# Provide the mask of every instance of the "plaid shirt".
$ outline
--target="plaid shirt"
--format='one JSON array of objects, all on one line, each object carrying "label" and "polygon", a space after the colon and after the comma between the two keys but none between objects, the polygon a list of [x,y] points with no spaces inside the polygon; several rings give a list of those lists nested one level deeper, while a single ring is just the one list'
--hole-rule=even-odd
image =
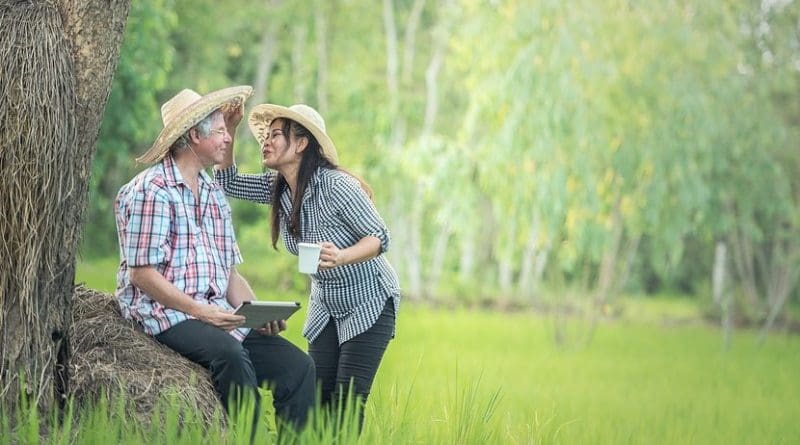
[{"label": "plaid shirt", "polygon": [[[301,237],[297,239],[287,231],[288,215],[293,211],[290,193],[287,188],[280,198],[280,204],[283,211],[280,226],[285,246],[290,253],[297,255],[297,242],[321,243],[328,240],[342,250],[353,245],[366,236],[376,236],[381,242],[381,255],[362,262],[335,267],[311,275],[311,294],[303,335],[312,343],[332,318],[336,326],[340,345],[367,330],[377,321],[387,300],[391,297],[397,311],[400,301],[400,292],[397,275],[383,254],[388,248],[390,237],[388,229],[371,201],[355,178],[339,170],[319,168],[312,177],[302,200],[301,215]],[[216,178],[229,196],[269,204],[276,175],[274,171],[261,174],[239,174],[236,165],[216,172]]]},{"label": "plaid shirt", "polygon": [[[223,193],[206,172],[201,171],[199,178],[199,198],[195,199],[194,195],[183,179],[172,157],[168,155],[163,161],[145,170],[120,189],[115,202],[115,209],[120,251],[120,265],[118,273],[116,294],[124,317],[139,322],[147,334],[156,335],[179,323],[192,317],[182,312],[163,306],[130,283],[129,267],[152,266],[177,288],[197,301],[218,306],[226,310],[233,309],[225,295],[232,266],[242,262],[231,221],[231,210]],[[241,341],[248,333],[249,329],[237,329],[229,333]]]}]

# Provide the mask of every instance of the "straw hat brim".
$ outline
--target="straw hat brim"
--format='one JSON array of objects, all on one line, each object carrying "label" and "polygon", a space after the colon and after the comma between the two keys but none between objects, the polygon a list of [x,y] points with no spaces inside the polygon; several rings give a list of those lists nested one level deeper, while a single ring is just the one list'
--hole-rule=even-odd
[{"label": "straw hat brim", "polygon": [[338,165],[338,154],[335,146],[332,140],[327,134],[312,121],[303,115],[288,108],[283,106],[271,104],[263,104],[255,106],[248,117],[248,123],[252,133],[262,145],[265,138],[269,133],[269,126],[274,119],[283,118],[292,120],[297,122],[310,131],[318,141],[322,149],[324,155],[333,165]]},{"label": "straw hat brim", "polygon": [[202,97],[185,108],[180,112],[180,116],[166,124],[156,139],[155,143],[143,154],[135,160],[141,163],[151,163],[159,161],[164,157],[174,142],[187,131],[197,124],[216,109],[244,104],[252,94],[253,90],[251,86],[236,86],[215,91]]}]

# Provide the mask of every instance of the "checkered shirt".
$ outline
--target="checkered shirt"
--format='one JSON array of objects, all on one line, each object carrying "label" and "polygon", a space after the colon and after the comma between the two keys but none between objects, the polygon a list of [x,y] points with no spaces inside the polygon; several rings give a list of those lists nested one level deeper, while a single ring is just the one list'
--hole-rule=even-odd
[{"label": "checkered shirt", "polygon": [[[341,249],[350,247],[366,236],[376,236],[381,242],[380,254],[376,257],[359,263],[340,266],[311,275],[311,292],[307,317],[302,334],[312,343],[332,317],[335,323],[340,345],[368,329],[377,321],[387,300],[392,298],[396,309],[400,307],[400,290],[396,273],[383,254],[388,248],[390,240],[389,231],[372,202],[354,177],[338,170],[319,168],[312,177],[303,197],[300,215],[302,223],[300,238],[296,238],[287,231],[288,216],[293,211],[290,193],[286,188],[280,198],[282,213],[280,227],[285,246],[290,253],[297,255],[297,242],[318,243],[329,241]],[[239,174],[236,165],[216,172],[216,178],[229,196],[267,204],[271,202],[273,184],[277,176],[275,172],[259,174]]]},{"label": "checkered shirt", "polygon": [[[129,267],[152,266],[181,291],[197,301],[229,310],[233,309],[225,295],[232,266],[242,261],[232,226],[230,207],[221,189],[206,172],[201,171],[199,179],[199,196],[197,200],[183,179],[172,157],[168,155],[164,160],[142,172],[120,189],[115,202],[115,209],[120,251],[120,266],[118,271],[116,296],[124,316],[141,324],[147,334],[156,335],[179,323],[192,317],[184,313],[164,306],[130,283]],[[247,334],[249,329],[237,329],[229,332],[241,342]]]}]

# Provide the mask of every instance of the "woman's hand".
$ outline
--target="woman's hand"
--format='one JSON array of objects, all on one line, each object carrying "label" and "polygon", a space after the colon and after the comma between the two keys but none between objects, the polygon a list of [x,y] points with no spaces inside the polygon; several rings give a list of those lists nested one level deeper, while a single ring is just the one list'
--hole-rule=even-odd
[{"label": "woman's hand", "polygon": [[234,146],[236,129],[243,116],[243,105],[241,104],[234,106],[224,107],[222,111],[226,126],[227,131],[230,137],[230,141],[224,153],[224,158],[222,162],[214,166],[215,170],[225,169],[234,164]]},{"label": "woman's hand", "polygon": [[319,270],[326,270],[335,267],[350,264],[354,264],[374,258],[380,254],[381,242],[377,237],[369,235],[363,238],[355,244],[344,249],[340,249],[331,242],[325,242],[319,243],[322,247],[320,255],[319,266]]},{"label": "woman's hand", "polygon": [[336,245],[330,242],[322,242],[320,244],[322,248],[320,254],[319,270],[326,270],[334,267],[346,264],[344,250],[339,249]]}]

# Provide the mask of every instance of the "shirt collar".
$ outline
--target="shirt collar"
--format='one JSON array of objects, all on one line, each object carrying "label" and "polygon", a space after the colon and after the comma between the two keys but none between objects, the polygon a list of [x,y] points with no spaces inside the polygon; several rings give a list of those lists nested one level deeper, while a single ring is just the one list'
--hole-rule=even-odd
[{"label": "shirt collar", "polygon": [[[171,186],[176,186],[179,184],[186,184],[176,163],[172,154],[168,153],[162,161],[165,175],[165,182]],[[212,184],[214,183],[209,174],[203,169],[199,173],[200,178],[199,185],[202,187],[209,187],[213,188]]]},{"label": "shirt collar", "polygon": [[165,176],[165,182],[171,186],[175,186],[180,183],[185,183],[185,182],[174,160],[172,153],[168,153],[164,158],[162,162]]}]

